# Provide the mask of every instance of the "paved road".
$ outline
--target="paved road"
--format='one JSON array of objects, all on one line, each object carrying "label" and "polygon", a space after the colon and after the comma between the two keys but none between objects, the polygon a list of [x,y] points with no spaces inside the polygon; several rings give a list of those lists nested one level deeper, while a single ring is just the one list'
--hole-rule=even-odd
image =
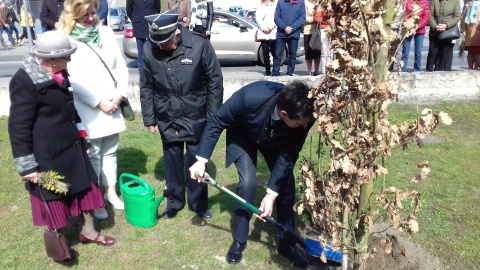
[{"label": "paved road", "polygon": [[[23,55],[28,49],[28,44],[25,44],[19,47],[10,48],[8,51],[0,50],[0,77],[11,77],[18,69],[21,65]],[[264,67],[256,65],[255,63],[243,62],[236,62],[222,63],[222,69],[224,78],[234,79],[235,78],[256,77],[263,78]],[[452,70],[467,70],[466,55],[463,60],[458,58],[458,46],[455,45]],[[138,72],[136,60],[132,60],[125,57],[125,60],[129,69],[130,78],[138,78]],[[307,74],[304,57],[302,57],[297,59],[296,69],[295,74],[302,76]],[[423,51],[422,52],[422,64],[424,70],[428,51],[428,38],[425,38]],[[409,57],[409,64],[407,72],[413,71],[413,43]],[[123,39],[122,32],[116,32],[117,40],[121,49],[122,39]],[[286,70],[286,66],[281,66],[281,72],[283,75]]]}]

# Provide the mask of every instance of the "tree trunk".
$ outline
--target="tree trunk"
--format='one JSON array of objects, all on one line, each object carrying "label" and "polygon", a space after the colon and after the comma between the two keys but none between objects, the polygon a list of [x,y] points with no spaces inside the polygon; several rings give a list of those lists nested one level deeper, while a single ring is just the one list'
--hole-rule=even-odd
[{"label": "tree trunk", "polygon": [[[357,248],[354,251],[354,262],[353,269],[364,270],[366,266],[366,262],[368,249],[369,230],[368,225],[365,221],[365,215],[370,212],[370,199],[374,189],[374,179],[371,179],[369,183],[361,185],[359,207],[357,213],[359,220],[359,224],[356,233]],[[395,0],[386,0],[386,8],[387,10],[382,17],[384,25],[384,29],[387,34],[387,38],[385,42],[386,46],[382,46],[375,58],[375,71],[374,76],[377,83],[384,81],[387,76],[387,64],[391,61],[387,60],[390,43],[391,24],[393,21],[396,13]],[[372,118],[379,117],[375,113]],[[375,123],[376,121],[371,122]]]}]

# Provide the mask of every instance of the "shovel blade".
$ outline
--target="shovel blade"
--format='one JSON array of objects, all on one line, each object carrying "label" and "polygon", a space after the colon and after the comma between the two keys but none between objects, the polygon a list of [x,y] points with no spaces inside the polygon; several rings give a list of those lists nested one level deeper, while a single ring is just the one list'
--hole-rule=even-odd
[{"label": "shovel blade", "polygon": [[310,238],[306,238],[305,244],[307,253],[315,257],[320,257],[320,256],[323,250],[327,259],[328,260],[333,261],[341,263],[342,261],[342,255],[341,251],[332,251],[332,249],[331,245],[327,244],[324,250],[323,248],[322,248],[319,241]]}]

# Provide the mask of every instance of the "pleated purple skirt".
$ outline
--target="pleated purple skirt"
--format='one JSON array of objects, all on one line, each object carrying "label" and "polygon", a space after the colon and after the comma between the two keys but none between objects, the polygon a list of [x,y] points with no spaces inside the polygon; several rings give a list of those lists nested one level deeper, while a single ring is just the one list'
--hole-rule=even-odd
[{"label": "pleated purple skirt", "polygon": [[82,212],[89,211],[105,206],[101,191],[99,187],[91,183],[91,189],[78,194],[75,196],[66,197],[63,199],[47,201],[48,206],[53,217],[53,221],[51,221],[44,204],[40,198],[30,194],[30,199],[32,212],[33,224],[36,226],[47,226],[49,230],[58,229],[63,227],[67,224],[69,217],[82,215]]}]

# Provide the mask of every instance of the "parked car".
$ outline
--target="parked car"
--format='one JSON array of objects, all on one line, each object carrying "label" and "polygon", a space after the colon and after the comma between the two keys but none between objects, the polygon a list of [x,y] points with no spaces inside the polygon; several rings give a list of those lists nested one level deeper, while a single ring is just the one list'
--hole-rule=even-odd
[{"label": "parked car", "polygon": [[119,7],[119,9],[121,12],[125,19],[125,24],[131,23],[131,21],[129,17],[127,16],[126,7]]},{"label": "parked car", "polygon": [[[264,61],[260,42],[255,42],[254,36],[258,27],[256,23],[241,17],[235,13],[223,10],[214,10],[214,20],[212,25],[211,36],[210,40],[213,47],[220,62],[231,61],[247,61],[258,62],[263,65]],[[123,46],[124,54],[128,57],[134,59],[138,58],[138,53],[135,38],[134,39],[131,25],[126,25],[124,33]],[[303,38],[303,34],[301,34],[296,55],[300,57],[304,55]],[[287,48],[283,54],[282,64],[287,54]]]},{"label": "parked car", "polygon": [[246,14],[246,17],[247,19],[256,23],[256,9],[251,9],[253,10],[248,10]]},{"label": "parked car", "polygon": [[111,7],[110,9],[109,7],[108,21],[108,25],[114,30],[124,30],[125,20],[125,16],[122,11],[121,8],[117,7]]},{"label": "parked car", "polygon": [[235,12],[233,13],[237,12],[242,9],[242,6],[230,6],[229,9],[230,12]]},{"label": "parked car", "polygon": [[242,17],[246,18],[246,13],[247,15],[248,10],[241,9],[237,11],[237,14]]}]

